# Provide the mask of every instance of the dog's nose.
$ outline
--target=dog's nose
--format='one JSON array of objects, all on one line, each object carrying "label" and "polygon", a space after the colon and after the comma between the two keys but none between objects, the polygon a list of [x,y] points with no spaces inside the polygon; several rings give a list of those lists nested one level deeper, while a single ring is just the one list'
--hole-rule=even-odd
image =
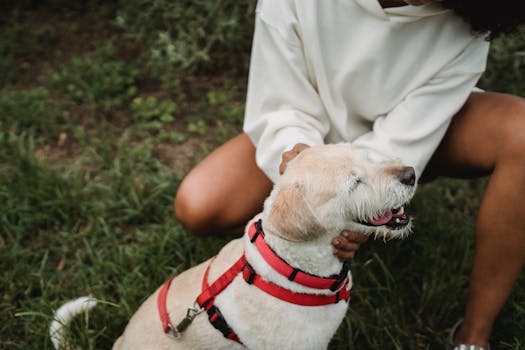
[{"label": "dog's nose", "polygon": [[399,179],[402,184],[409,186],[413,186],[415,183],[416,178],[415,173],[415,171],[413,167],[404,167],[401,171],[400,176],[399,174]]}]

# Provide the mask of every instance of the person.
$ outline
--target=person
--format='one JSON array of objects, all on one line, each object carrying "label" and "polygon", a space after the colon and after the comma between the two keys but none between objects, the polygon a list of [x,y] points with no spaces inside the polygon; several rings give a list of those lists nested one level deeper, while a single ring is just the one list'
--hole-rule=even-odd
[{"label": "person", "polygon": [[[475,87],[485,68],[490,39],[502,33],[511,31],[524,21],[525,6],[521,0],[508,0],[496,3],[476,0],[358,0],[324,1],[320,0],[258,0],[243,132],[215,150],[189,173],[180,186],[173,206],[180,222],[194,234],[240,233],[245,223],[260,210],[275,180],[294,156],[307,147],[323,143],[348,142],[396,157],[416,169],[418,179],[428,180],[440,176],[467,178],[492,174],[482,200],[477,219],[475,237],[475,251],[465,314],[453,337],[454,346],[467,345],[469,349],[487,349],[494,321],[509,295],[525,263],[525,209],[517,204],[525,195],[525,101],[520,97],[480,90]],[[366,238],[356,232],[344,231],[332,241],[338,258],[351,260]]]}]

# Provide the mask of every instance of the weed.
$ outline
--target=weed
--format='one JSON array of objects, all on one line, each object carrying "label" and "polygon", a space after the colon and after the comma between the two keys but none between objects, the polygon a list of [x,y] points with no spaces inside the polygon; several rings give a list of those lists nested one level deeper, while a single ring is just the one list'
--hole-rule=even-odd
[{"label": "weed", "polygon": [[252,34],[254,2],[238,1],[212,1],[202,0],[189,2],[185,1],[176,2],[167,0],[150,1],[146,0],[137,0],[123,2],[115,23],[131,35],[137,42],[145,43],[144,54],[142,58],[153,75],[157,76],[168,86],[174,88],[178,87],[185,74],[198,70],[204,63],[214,65],[211,58],[225,49],[230,53],[227,57],[222,56],[221,62],[227,59],[235,63],[234,51],[245,55],[248,51]]},{"label": "weed", "polygon": [[186,138],[184,134],[172,128],[167,127],[175,121],[174,113],[176,112],[177,108],[176,104],[170,100],[159,101],[156,97],[152,96],[146,97],[138,97],[134,98],[130,106],[135,123],[134,129],[143,130],[154,135],[159,142],[173,142],[180,143],[186,140]]},{"label": "weed", "polygon": [[482,76],[481,83],[482,87],[495,91],[511,93],[520,96],[525,95],[525,41],[523,40],[525,36],[525,27],[522,27],[520,32],[516,34],[499,37],[491,43],[491,49],[486,73]]},{"label": "weed", "polygon": [[15,137],[22,133],[32,131],[41,138],[57,137],[58,131],[66,127],[64,118],[65,116],[63,111],[53,103],[47,90],[40,88],[25,90],[4,90],[0,91],[0,140],[6,140],[8,136]]},{"label": "weed", "polygon": [[138,97],[133,100],[131,105],[131,109],[136,122],[140,123],[149,122],[156,120],[162,123],[169,123],[175,120],[173,114],[176,110],[176,104],[171,101],[158,101],[156,97],[150,96],[146,98]]},{"label": "weed", "polygon": [[209,90],[206,94],[206,99],[199,102],[197,113],[191,117],[187,124],[187,131],[192,134],[203,136],[208,134],[213,127],[217,138],[224,134],[223,138],[226,139],[230,136],[232,132],[238,132],[238,129],[242,122],[244,114],[244,107],[241,95],[238,87],[233,86],[232,82],[227,80],[221,86]]},{"label": "weed", "polygon": [[211,90],[207,94],[207,100],[209,106],[218,117],[232,123],[241,123],[244,116],[244,106],[242,98],[240,98],[239,93],[231,88],[231,82],[227,82],[222,88]]},{"label": "weed", "polygon": [[112,45],[108,44],[107,46],[101,49],[92,57],[74,57],[64,69],[53,74],[52,79],[51,86],[60,92],[67,95],[76,103],[90,106],[92,110],[103,112],[109,112],[112,108],[126,106],[137,93],[136,81],[139,75],[139,71],[135,68],[131,67],[125,62],[117,59],[113,57],[114,50]]},{"label": "weed", "polygon": [[195,134],[202,135],[204,135],[207,131],[208,130],[208,126],[207,122],[201,119],[198,119],[198,120],[190,122],[187,127],[188,132]]},{"label": "weed", "polygon": [[37,57],[41,58],[46,56],[46,46],[53,43],[56,37],[56,33],[53,27],[48,25],[41,26],[32,30],[28,30],[25,26],[9,18],[9,24],[0,36],[0,87],[17,83],[17,75],[30,71],[33,63]]}]

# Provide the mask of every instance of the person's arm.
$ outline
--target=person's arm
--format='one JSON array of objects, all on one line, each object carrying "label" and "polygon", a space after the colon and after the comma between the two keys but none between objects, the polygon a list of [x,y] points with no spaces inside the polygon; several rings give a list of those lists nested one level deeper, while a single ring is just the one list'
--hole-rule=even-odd
[{"label": "person's arm", "polygon": [[489,44],[481,38],[473,40],[464,51],[424,85],[412,91],[389,113],[376,119],[373,125],[373,130],[352,141],[354,145],[367,147],[380,152],[389,156],[400,158],[404,164],[412,166],[416,169],[417,177],[421,176],[423,170],[442,139],[453,117],[462,107],[471,93],[485,68],[488,49]]},{"label": "person's arm", "polygon": [[316,90],[315,82],[309,73],[300,37],[299,29],[295,22],[293,9],[289,8],[289,1],[274,2],[270,5],[267,1],[260,1],[258,6],[252,52],[244,126],[244,130],[256,146],[256,160],[258,165],[273,182],[277,179],[283,152],[289,150],[297,143],[303,143],[311,146],[323,143],[329,128],[325,110]]}]

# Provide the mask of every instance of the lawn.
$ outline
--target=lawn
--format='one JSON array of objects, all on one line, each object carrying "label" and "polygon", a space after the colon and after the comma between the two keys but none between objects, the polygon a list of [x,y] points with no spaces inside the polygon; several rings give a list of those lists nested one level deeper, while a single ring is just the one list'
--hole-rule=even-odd
[{"label": "lawn", "polygon": [[[28,0],[9,5],[0,3],[0,198],[0,296],[0,349],[52,349],[47,330],[55,309],[67,300],[89,294],[102,301],[95,310],[73,322],[68,337],[82,349],[109,349],[141,302],[169,277],[214,255],[230,237],[197,238],[186,232],[173,216],[172,203],[179,183],[188,170],[214,148],[241,130],[252,27],[254,2],[227,0],[215,3],[208,0],[190,2],[159,0],[102,1]],[[440,179],[420,187],[408,210],[416,217],[416,233],[402,241],[369,241],[360,251],[352,265],[355,283],[348,313],[329,349],[443,349],[448,328],[462,315],[469,280],[476,213],[487,179],[465,181]],[[480,83],[483,88],[525,96],[525,40],[508,36],[494,42],[487,72]],[[525,349],[525,278],[521,278],[495,325],[492,341],[497,349]]]}]

